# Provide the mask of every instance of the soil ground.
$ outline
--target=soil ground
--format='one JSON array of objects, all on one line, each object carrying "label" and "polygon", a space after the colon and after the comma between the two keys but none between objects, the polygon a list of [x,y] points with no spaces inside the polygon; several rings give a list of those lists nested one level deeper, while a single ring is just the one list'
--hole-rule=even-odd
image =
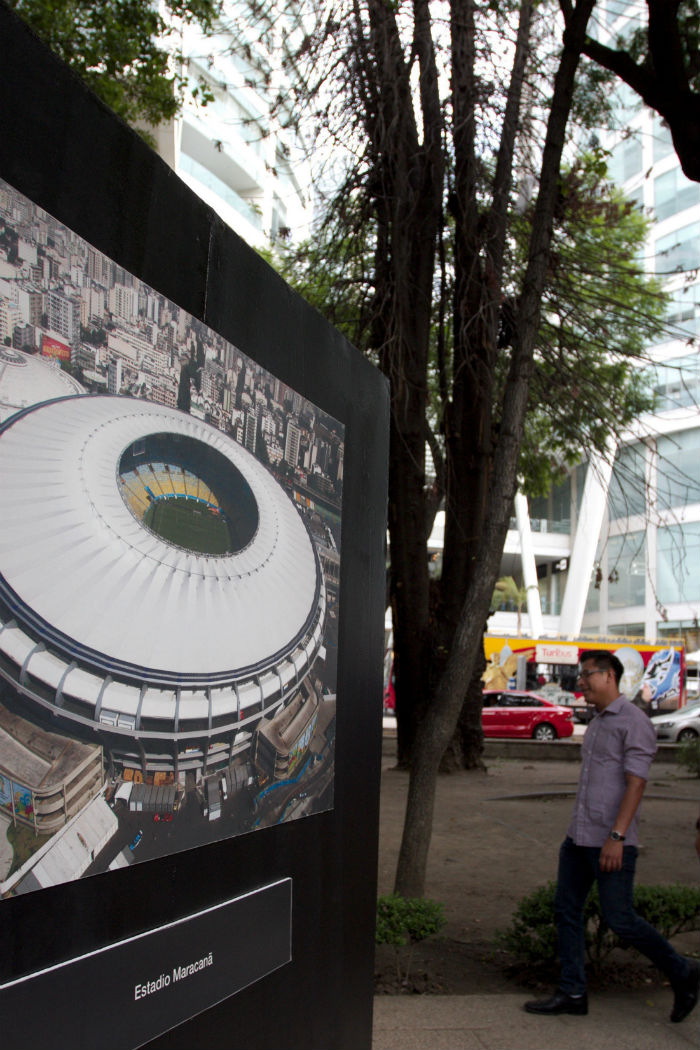
[{"label": "soil ground", "polygon": [[[472,994],[522,991],[524,986],[551,988],[548,977],[513,969],[513,959],[497,945],[497,932],[507,927],[519,899],[556,877],[557,854],[568,824],[579,768],[578,762],[538,759],[533,748],[533,760],[498,758],[488,761],[487,772],[463,772],[439,777],[425,896],[443,902],[447,922],[440,936],[415,946],[409,983],[397,980],[394,948],[378,945],[375,960],[375,989],[377,993],[420,992],[435,994]],[[656,763],[652,768],[642,809],[636,883],[650,885],[667,884],[698,885],[698,863],[694,843],[699,798],[698,781],[673,763]],[[391,893],[401,834],[408,774],[396,769],[391,747],[383,762],[381,798],[378,894]],[[644,958],[630,951],[618,951],[612,959],[603,979],[633,986],[662,984],[664,979]],[[685,933],[673,940],[679,951],[698,955],[698,935]]]}]

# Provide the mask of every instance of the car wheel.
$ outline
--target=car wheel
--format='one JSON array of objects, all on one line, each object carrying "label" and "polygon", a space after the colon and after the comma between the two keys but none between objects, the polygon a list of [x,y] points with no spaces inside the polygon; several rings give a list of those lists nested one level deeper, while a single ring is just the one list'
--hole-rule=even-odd
[{"label": "car wheel", "polygon": [[690,727],[686,727],[680,731],[677,738],[678,741],[681,742],[689,741],[695,739],[698,735],[694,729]]},{"label": "car wheel", "polygon": [[557,733],[555,729],[551,724],[545,723],[540,723],[535,728],[532,735],[535,740],[544,741],[553,741],[557,739]]}]

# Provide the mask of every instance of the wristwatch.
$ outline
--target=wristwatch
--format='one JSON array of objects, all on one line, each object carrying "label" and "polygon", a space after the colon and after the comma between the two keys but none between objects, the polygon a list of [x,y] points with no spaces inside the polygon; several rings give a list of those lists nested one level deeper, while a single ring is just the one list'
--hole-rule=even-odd
[{"label": "wristwatch", "polygon": [[615,830],[612,830],[608,837],[614,841],[618,841],[623,842],[625,841],[625,836]]}]

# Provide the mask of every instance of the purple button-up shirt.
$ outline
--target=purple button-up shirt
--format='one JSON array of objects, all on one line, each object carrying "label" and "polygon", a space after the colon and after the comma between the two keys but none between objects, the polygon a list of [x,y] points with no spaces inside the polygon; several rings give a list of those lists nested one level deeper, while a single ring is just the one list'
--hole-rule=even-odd
[{"label": "purple button-up shirt", "polygon": [[[612,830],[626,786],[626,773],[648,780],[649,769],[657,748],[656,733],[647,716],[621,693],[606,709],[596,714],[587,727],[582,746],[582,764],[573,815],[566,834],[578,845],[601,847]],[[626,833],[626,845],[638,845],[638,809]]]}]

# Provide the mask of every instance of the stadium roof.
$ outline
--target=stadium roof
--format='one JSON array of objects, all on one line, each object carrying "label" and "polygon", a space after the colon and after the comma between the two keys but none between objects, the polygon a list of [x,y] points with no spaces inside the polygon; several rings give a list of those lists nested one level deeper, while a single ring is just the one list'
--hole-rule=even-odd
[{"label": "stadium roof", "polygon": [[[281,696],[292,675],[307,670],[321,640],[325,598],[319,562],[304,522],[283,489],[251,454],[219,431],[176,410],[124,397],[82,396],[47,402],[13,416],[0,429],[0,477],[4,494],[0,508],[0,595],[7,608],[0,631],[0,651],[22,669],[22,680],[36,679],[57,692],[78,697],[95,706],[97,719],[102,707],[137,719],[150,707],[155,718],[165,703],[176,725],[174,689],[207,690],[201,697],[205,714],[213,696],[230,710],[234,701],[244,707],[247,685],[258,698]],[[154,434],[184,436],[190,449],[198,444],[216,450],[245,480],[257,507],[257,529],[242,550],[218,556],[199,555],[161,539],[130,509],[120,491],[118,470],[124,451]]]},{"label": "stadium roof", "polygon": [[58,363],[37,355],[29,355],[19,350],[2,346],[0,350],[0,423],[20,409],[54,398],[67,395],[84,393],[83,388],[75,379],[60,369]]}]

